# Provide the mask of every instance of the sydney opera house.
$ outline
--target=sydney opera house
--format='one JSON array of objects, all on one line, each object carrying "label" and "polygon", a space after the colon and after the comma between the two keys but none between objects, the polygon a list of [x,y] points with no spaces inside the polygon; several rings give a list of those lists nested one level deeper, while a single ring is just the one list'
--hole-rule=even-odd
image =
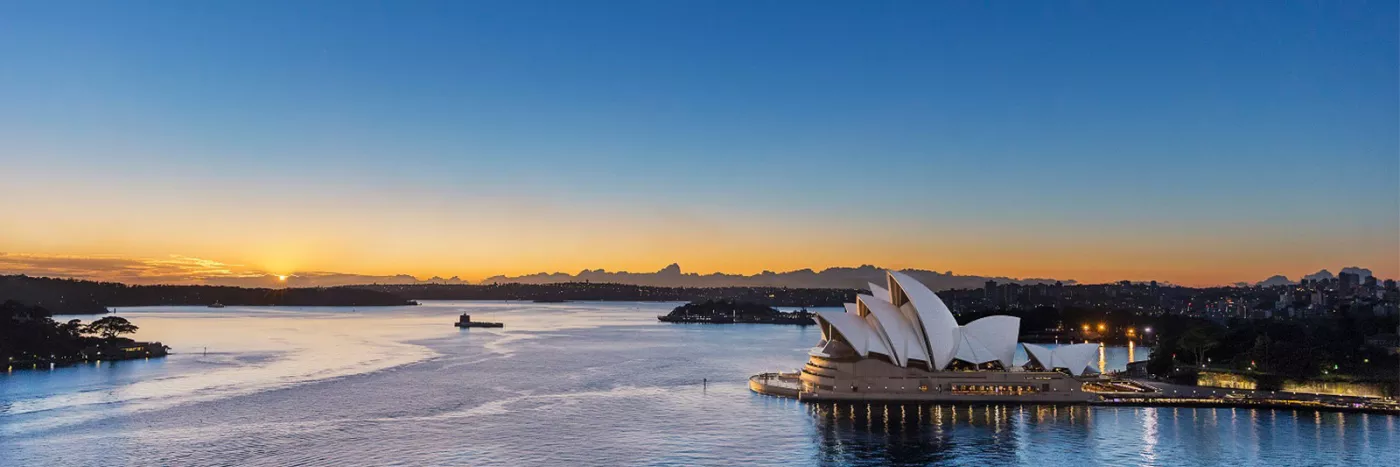
[{"label": "sydney opera house", "polygon": [[[1020,318],[1009,316],[988,316],[960,326],[950,310],[935,293],[903,273],[891,271],[886,273],[886,286],[870,284],[871,295],[858,295],[855,303],[847,303],[844,311],[819,311],[816,318],[823,339],[809,351],[809,360],[799,374],[759,375],[750,380],[754,391],[814,401],[837,400],[990,401],[1078,402],[1087,400],[1080,378],[1098,354],[1098,344],[1082,344],[1053,347],[1018,343]],[[1029,361],[1019,367],[1013,364],[1018,344],[1024,347]]]}]

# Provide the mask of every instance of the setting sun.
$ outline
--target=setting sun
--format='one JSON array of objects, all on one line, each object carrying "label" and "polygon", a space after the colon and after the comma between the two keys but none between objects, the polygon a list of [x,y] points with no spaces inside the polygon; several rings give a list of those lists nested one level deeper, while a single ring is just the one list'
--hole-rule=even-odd
[{"label": "setting sun", "polygon": [[279,281],[286,281],[288,277],[287,275],[278,275],[277,277]]}]

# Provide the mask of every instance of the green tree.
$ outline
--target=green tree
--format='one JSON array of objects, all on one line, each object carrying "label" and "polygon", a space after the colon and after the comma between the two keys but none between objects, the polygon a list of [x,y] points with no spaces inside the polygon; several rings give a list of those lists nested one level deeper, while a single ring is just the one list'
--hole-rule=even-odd
[{"label": "green tree", "polygon": [[1205,362],[1205,353],[1209,350],[1216,347],[1220,344],[1220,340],[1221,334],[1219,329],[1214,326],[1208,325],[1199,325],[1190,329],[1182,336],[1178,342],[1179,347],[1191,352],[1195,357],[1194,364],[1199,365]]},{"label": "green tree", "polygon": [[1157,343],[1148,361],[1146,369],[1150,374],[1158,376],[1168,376],[1172,374],[1175,368],[1175,364],[1173,356],[1177,349],[1168,341]]},{"label": "green tree", "polygon": [[86,332],[92,334],[97,334],[107,339],[113,339],[122,334],[129,334],[137,331],[139,328],[124,318],[115,316],[109,316],[98,320],[86,326]]}]

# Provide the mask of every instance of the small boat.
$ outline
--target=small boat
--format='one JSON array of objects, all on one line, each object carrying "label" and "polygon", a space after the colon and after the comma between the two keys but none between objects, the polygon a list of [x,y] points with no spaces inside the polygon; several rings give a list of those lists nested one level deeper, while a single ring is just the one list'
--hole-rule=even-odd
[{"label": "small boat", "polygon": [[223,308],[226,306],[216,301],[212,304],[208,305],[209,308]]},{"label": "small boat", "polygon": [[480,328],[503,328],[503,323],[486,322],[472,321],[469,314],[463,314],[459,316],[459,320],[453,325],[460,328],[482,327]]}]

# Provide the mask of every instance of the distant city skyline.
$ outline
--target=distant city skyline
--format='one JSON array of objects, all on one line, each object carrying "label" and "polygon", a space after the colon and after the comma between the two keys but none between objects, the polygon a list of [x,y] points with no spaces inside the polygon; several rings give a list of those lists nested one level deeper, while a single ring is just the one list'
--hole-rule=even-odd
[{"label": "distant city skyline", "polygon": [[743,274],[869,264],[987,276],[1068,278],[1086,283],[1157,280],[1186,285],[1222,285],[1359,265],[1387,278],[1400,277],[1400,16],[1395,2],[1092,2],[1085,4],[894,2],[877,8],[853,2],[292,2],[155,2],[12,2],[0,4],[0,167],[0,252],[11,273],[80,270],[111,277],[188,277],[217,274],[287,275],[308,271],[468,279],[590,269],[653,271],[674,262],[696,272]]},{"label": "distant city skyline", "polygon": [[[885,267],[874,263],[862,263],[791,269],[772,269],[752,272],[696,271],[674,263],[659,268],[631,269],[586,268],[570,272],[553,270],[471,276],[458,274],[425,276],[406,273],[373,274],[341,271],[305,271],[273,272],[245,265],[177,255],[160,258],[126,258],[107,255],[93,257],[10,254],[0,252],[0,273],[144,284],[200,284],[251,287],[311,287],[368,284],[460,283],[467,284],[519,282],[524,283],[551,283],[571,281],[586,281],[668,286],[764,286],[861,288],[868,280],[861,274],[884,271]],[[1230,282],[1208,283],[1185,283],[1159,278],[1120,278],[1093,280],[1061,276],[1021,276],[991,272],[974,272],[912,266],[892,269],[918,272],[919,279],[936,288],[978,288],[987,280],[1028,283],[1105,284],[1127,280],[1140,283],[1159,282],[1164,285],[1196,287],[1295,284],[1304,279],[1332,279],[1345,272],[1382,279],[1392,279],[1363,266],[1324,267],[1310,272],[1284,272]]]}]

